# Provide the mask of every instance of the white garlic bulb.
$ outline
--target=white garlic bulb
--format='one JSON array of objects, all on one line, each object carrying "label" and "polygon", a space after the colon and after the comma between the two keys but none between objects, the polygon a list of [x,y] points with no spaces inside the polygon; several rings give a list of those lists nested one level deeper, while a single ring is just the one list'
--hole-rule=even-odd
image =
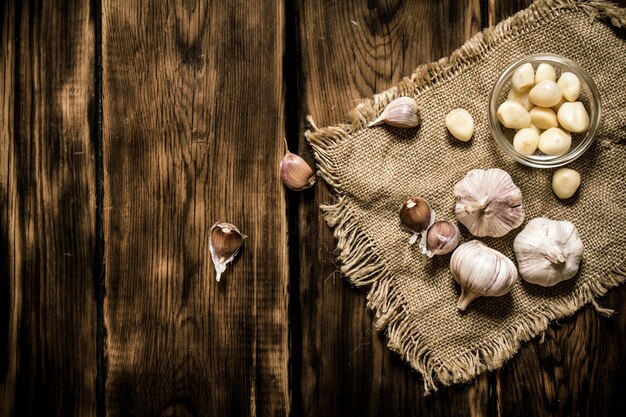
[{"label": "white garlic bulb", "polygon": [[524,219],[525,215],[521,190],[514,184],[512,178],[506,171],[496,168],[486,170],[476,169],[469,171],[463,179],[455,185],[454,192],[457,199],[455,209],[456,217],[474,236],[481,237],[487,236],[496,237],[504,236],[511,230],[521,225]]},{"label": "white garlic bulb", "polygon": [[513,247],[517,260],[521,277],[528,282],[546,287],[555,285],[560,282],[574,277],[578,271],[584,248],[575,226],[570,221],[558,221],[540,217],[531,220],[524,229],[516,236]]},{"label": "white garlic bulb", "polygon": [[368,127],[372,127],[384,123],[388,124],[395,127],[408,128],[414,128],[420,124],[421,120],[417,103],[413,98],[407,97],[399,97],[388,104],[378,118],[368,124]]},{"label": "white garlic bulb", "polygon": [[457,303],[459,310],[464,311],[472,300],[481,296],[500,296],[510,292],[517,280],[518,276],[515,265],[508,257],[476,240],[473,240],[460,245],[451,256],[450,267],[453,278],[461,287],[462,291]]}]

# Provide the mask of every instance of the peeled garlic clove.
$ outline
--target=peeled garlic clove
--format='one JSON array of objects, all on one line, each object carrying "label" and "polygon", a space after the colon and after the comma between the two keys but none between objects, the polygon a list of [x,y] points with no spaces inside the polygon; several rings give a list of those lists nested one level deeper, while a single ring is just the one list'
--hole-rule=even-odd
[{"label": "peeled garlic clove", "polygon": [[576,75],[570,72],[563,72],[558,80],[558,84],[562,90],[563,96],[566,100],[572,102],[576,101],[580,93],[581,86],[580,81]]},{"label": "peeled garlic clove", "polygon": [[400,97],[390,102],[377,119],[368,124],[368,128],[374,126],[384,123],[397,127],[406,128],[412,128],[417,126],[420,124],[421,120],[417,103],[413,98],[407,97]]},{"label": "peeled garlic clove", "polygon": [[462,290],[457,305],[460,311],[465,311],[469,303],[474,299],[481,296],[501,296],[511,291],[518,278],[517,270],[514,264],[508,257],[476,240],[461,244],[451,256],[450,268],[453,279],[460,285]]},{"label": "peeled garlic clove", "polygon": [[546,287],[551,286],[574,277],[578,271],[584,248],[575,226],[570,221],[557,221],[544,218],[535,218],[530,221],[521,233],[517,235],[514,241],[513,247],[517,260],[521,277],[528,282]]},{"label": "peeled garlic clove", "polygon": [[550,108],[539,107],[537,106],[531,109],[529,113],[531,117],[531,121],[533,125],[540,129],[547,129],[558,126],[558,122],[556,113]]},{"label": "peeled garlic clove", "polygon": [[504,236],[511,230],[520,226],[524,220],[525,214],[521,190],[514,184],[512,178],[507,172],[497,168],[485,170],[477,169],[469,171],[463,179],[454,186],[454,193],[457,199],[455,210],[457,219],[475,236],[481,237],[485,236],[498,237]]},{"label": "peeled garlic clove", "polygon": [[539,137],[539,142],[538,147],[540,151],[547,155],[562,155],[568,152],[571,145],[571,135],[558,127],[554,127],[543,132]]},{"label": "peeled garlic clove", "polygon": [[408,243],[413,245],[416,241],[418,236],[421,234],[424,240],[426,230],[433,224],[435,217],[435,213],[426,200],[420,197],[412,197],[405,202],[402,206],[399,213],[400,221],[404,228],[413,233]]},{"label": "peeled garlic clove", "polygon": [[539,135],[535,129],[529,128],[525,128],[518,131],[514,137],[513,144],[515,150],[519,153],[523,155],[532,155],[537,149],[538,144],[539,140]]},{"label": "peeled garlic clove", "polygon": [[507,101],[511,101],[516,102],[520,104],[528,111],[533,107],[533,104],[529,102],[528,95],[529,91],[519,92],[515,88],[511,88],[507,96]]},{"label": "peeled garlic clove", "polygon": [[532,64],[527,63],[520,66],[513,74],[512,79],[512,83],[513,87],[519,92],[524,91],[532,87],[535,82],[535,78],[534,71]]},{"label": "peeled garlic clove", "polygon": [[454,223],[445,220],[441,220],[433,223],[426,233],[426,238],[422,250],[423,254],[431,258],[436,255],[443,255],[451,252],[458,246],[460,235],[458,228]]},{"label": "peeled garlic clove", "polygon": [[285,138],[285,146],[286,152],[280,164],[280,168],[281,178],[284,184],[289,188],[295,191],[301,191],[312,186],[315,181],[315,175],[313,171],[303,158],[290,152],[287,147],[287,142]]},{"label": "peeled garlic clove", "polygon": [[589,116],[582,102],[567,102],[561,106],[558,112],[558,120],[563,128],[571,132],[579,133],[587,130],[589,125]]},{"label": "peeled garlic clove", "polygon": [[247,236],[241,233],[237,227],[229,223],[217,222],[211,227],[209,245],[210,251],[216,274],[216,281],[219,282],[221,278],[221,274],[225,271],[228,264],[233,261],[239,250],[243,241]]},{"label": "peeled garlic clove", "polygon": [[535,76],[535,85],[543,81],[549,80],[550,81],[556,82],[556,72],[554,67],[550,64],[544,63],[538,65]]},{"label": "peeled garlic clove", "polygon": [[511,101],[505,101],[498,107],[497,114],[499,120],[505,127],[515,129],[520,129],[529,127],[531,123],[531,118],[529,112],[520,103]]},{"label": "peeled garlic clove", "polygon": [[552,178],[552,189],[559,199],[568,199],[574,195],[579,187],[581,182],[581,177],[579,173],[573,169],[561,168],[555,171]]},{"label": "peeled garlic clove", "polygon": [[529,91],[529,100],[537,106],[544,107],[551,107],[557,104],[561,99],[563,97],[561,88],[556,82],[547,80],[537,84]]},{"label": "peeled garlic clove", "polygon": [[445,119],[446,126],[452,135],[459,140],[464,141],[468,141],[472,136],[474,129],[474,122],[470,113],[466,110],[461,108],[457,108],[448,113]]}]

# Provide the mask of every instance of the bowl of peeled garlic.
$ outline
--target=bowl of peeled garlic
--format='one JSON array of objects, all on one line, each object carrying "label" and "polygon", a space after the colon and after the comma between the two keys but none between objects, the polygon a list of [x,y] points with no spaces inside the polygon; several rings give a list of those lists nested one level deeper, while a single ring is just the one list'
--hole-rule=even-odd
[{"label": "bowl of peeled garlic", "polygon": [[535,168],[552,168],[565,165],[580,157],[592,145],[600,125],[601,113],[600,96],[595,82],[582,67],[570,59],[554,54],[536,54],[524,58],[510,65],[498,78],[491,92],[489,103],[489,123],[493,137],[502,150],[519,163]]}]

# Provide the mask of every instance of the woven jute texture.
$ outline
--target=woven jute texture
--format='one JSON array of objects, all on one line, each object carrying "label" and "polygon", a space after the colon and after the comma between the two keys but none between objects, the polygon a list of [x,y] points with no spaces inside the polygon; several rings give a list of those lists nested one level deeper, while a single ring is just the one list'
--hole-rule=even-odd
[{"label": "woven jute texture", "polygon": [[[601,310],[595,299],[626,280],[626,97],[626,10],[605,2],[546,0],[537,3],[475,36],[449,57],[420,67],[398,85],[360,104],[351,114],[351,123],[311,130],[305,134],[315,153],[319,173],[334,190],[335,201],[321,207],[329,225],[334,229],[342,272],[354,286],[370,286],[367,305],[374,311],[376,327],[387,331],[388,345],[422,375],[426,393],[446,385],[468,381],[483,371],[496,369],[515,354],[522,343],[545,331],[551,320],[569,316],[589,302]],[[455,307],[460,291],[449,273],[449,255],[422,263],[417,245],[407,245],[409,234],[400,228],[398,208],[410,195],[427,198],[439,218],[455,219],[453,187],[470,169],[499,167],[509,172],[523,194],[526,213],[525,224],[502,238],[483,238],[483,242],[515,260],[512,248],[513,238],[534,217],[571,220],[577,227],[586,249],[578,276],[548,289],[519,281],[511,293],[503,297],[477,298],[463,314]],[[551,191],[552,170],[532,169],[516,163],[499,149],[490,134],[487,117],[488,96],[497,78],[512,62],[534,53],[558,53],[580,64],[594,79],[600,90],[603,109],[600,132],[591,150],[569,166],[582,174],[582,185],[574,201],[559,201]],[[366,128],[367,123],[376,118],[390,101],[403,95],[415,98],[421,109],[422,125],[415,129],[402,129],[385,126]],[[475,119],[475,137],[466,144],[450,138],[443,121],[447,113],[457,106],[468,110]],[[460,225],[463,242],[473,237]]]}]

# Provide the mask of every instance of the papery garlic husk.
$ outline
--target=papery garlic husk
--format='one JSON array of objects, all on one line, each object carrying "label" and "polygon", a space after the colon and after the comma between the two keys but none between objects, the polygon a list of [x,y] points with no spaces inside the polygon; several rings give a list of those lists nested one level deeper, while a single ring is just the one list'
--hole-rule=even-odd
[{"label": "papery garlic husk", "polygon": [[413,98],[407,97],[400,97],[390,102],[385,108],[379,117],[367,125],[370,127],[385,123],[386,123],[392,126],[404,128],[412,128],[417,126],[420,124],[421,120],[417,103]]},{"label": "papery garlic husk", "polygon": [[515,265],[508,257],[476,240],[472,240],[461,245],[452,254],[450,262],[450,268],[453,278],[461,287],[461,294],[456,305],[463,312],[472,300],[481,296],[501,296],[511,291],[517,281],[518,275]]},{"label": "papery garlic husk", "polygon": [[422,236],[422,240],[424,240],[426,230],[434,223],[435,217],[435,213],[426,200],[420,197],[411,197],[403,204],[400,210],[399,215],[402,226],[413,234],[409,240],[409,244],[414,244],[421,233]]},{"label": "papery garlic husk", "polygon": [[226,269],[227,265],[232,262],[239,251],[243,241],[247,236],[241,233],[237,227],[229,223],[217,222],[211,228],[209,246],[213,263],[216,271],[216,281],[219,282],[222,274]]},{"label": "papery garlic husk", "polygon": [[524,229],[516,236],[513,246],[518,263],[520,276],[528,282],[546,287],[552,286],[574,277],[578,271],[584,248],[583,243],[578,234],[576,227],[570,221],[558,221],[540,217],[531,220]]},{"label": "papery garlic husk", "polygon": [[440,220],[434,222],[430,228],[426,231],[426,239],[423,239],[420,243],[423,254],[430,258],[436,255],[442,255],[450,253],[458,246],[460,235],[458,227],[452,222],[444,220]]},{"label": "papery garlic husk", "polygon": [[314,172],[305,160],[299,156],[288,151],[286,138],[285,140],[285,154],[280,164],[280,173],[283,183],[289,188],[295,191],[301,191],[314,185],[315,181],[315,176]]},{"label": "papery garlic husk", "polygon": [[520,226],[524,220],[525,214],[521,190],[514,184],[510,175],[502,169],[493,168],[485,170],[477,169],[469,171],[463,179],[455,185],[454,191],[457,201],[455,208],[456,217],[474,236],[481,237],[487,236],[494,237],[500,237],[505,235],[511,230]]}]

